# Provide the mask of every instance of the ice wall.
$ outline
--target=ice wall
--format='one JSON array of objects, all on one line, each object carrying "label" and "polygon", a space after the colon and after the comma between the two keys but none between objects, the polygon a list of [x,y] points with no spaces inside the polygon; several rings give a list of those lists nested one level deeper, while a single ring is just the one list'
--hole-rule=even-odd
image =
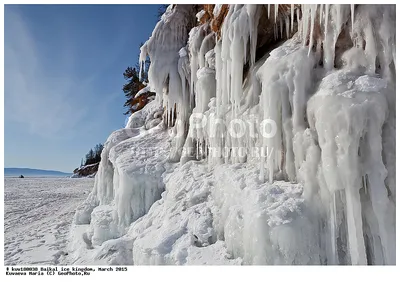
[{"label": "ice wall", "polygon": [[[395,7],[390,5],[276,5],[230,5],[218,35],[212,31],[210,23],[196,23],[196,15],[205,15],[196,5],[170,5],[141,51],[140,62],[150,57],[149,88],[156,93],[156,100],[130,117],[127,128],[114,132],[107,141],[93,191],[74,217],[77,224],[90,224],[85,239],[93,247],[101,245],[113,246],[112,239],[120,246],[130,245],[134,264],[187,264],[203,262],[245,264],[395,264],[395,211],[396,207],[395,166],[395,73]],[[136,151],[141,150],[151,153],[137,157]],[[222,7],[216,6],[213,13],[216,17]]]},{"label": "ice wall", "polygon": [[[190,120],[189,135],[185,144],[186,152],[198,159],[207,158],[211,167],[224,163],[251,162],[260,164],[260,180],[272,182],[279,180],[302,183],[304,187],[303,195],[308,206],[307,215],[312,223],[309,228],[320,234],[318,240],[321,244],[319,253],[321,262],[331,264],[395,264],[395,178],[394,171],[395,139],[394,110],[395,92],[395,6],[381,5],[312,5],[290,6],[289,10],[278,5],[267,7],[268,15],[273,14],[275,39],[288,37],[296,20],[298,32],[284,43],[256,62],[257,34],[258,23],[266,8],[254,5],[231,5],[221,30],[221,39],[216,41],[213,53],[215,64],[208,70],[204,63],[206,56],[201,51],[213,34],[200,34],[205,25],[194,28],[191,32],[192,42],[190,50],[191,83],[195,98],[195,106]],[[244,134],[239,137],[230,132],[229,124],[238,119],[246,125]],[[264,120],[272,120],[276,126],[276,134],[265,137],[261,133]],[[254,148],[267,154],[254,157]],[[251,67],[245,76],[243,70],[246,63]],[[251,137],[251,129],[259,133]],[[191,157],[183,156],[181,160],[186,161]],[[211,153],[226,151],[225,155]],[[215,87],[212,76],[215,72]]]}]

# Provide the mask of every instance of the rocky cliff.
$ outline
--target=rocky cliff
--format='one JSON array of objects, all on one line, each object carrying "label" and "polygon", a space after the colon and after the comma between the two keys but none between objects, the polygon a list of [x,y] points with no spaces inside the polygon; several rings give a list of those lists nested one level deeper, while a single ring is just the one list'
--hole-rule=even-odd
[{"label": "rocky cliff", "polygon": [[99,167],[99,163],[95,163],[97,164],[88,165],[77,168],[73,171],[73,175],[70,177],[73,178],[88,177],[92,178],[95,177]]}]

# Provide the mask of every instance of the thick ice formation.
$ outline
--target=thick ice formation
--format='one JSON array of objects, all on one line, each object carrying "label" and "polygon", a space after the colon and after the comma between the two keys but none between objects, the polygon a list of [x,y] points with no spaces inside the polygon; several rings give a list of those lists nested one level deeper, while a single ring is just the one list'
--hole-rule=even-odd
[{"label": "thick ice formation", "polygon": [[[387,83],[383,79],[366,75],[361,76],[345,70],[340,70],[330,74],[323,79],[316,94],[311,98],[308,104],[308,118],[311,128],[317,132],[320,150],[321,174],[319,181],[319,187],[327,191],[320,191],[324,205],[327,209],[332,226],[331,235],[332,252],[331,263],[339,263],[335,243],[337,234],[342,227],[339,220],[347,220],[347,235],[349,255],[353,264],[367,264],[367,254],[374,264],[381,264],[395,262],[395,250],[391,247],[395,240],[395,204],[389,199],[385,180],[387,173],[382,157],[382,127],[388,115],[388,108],[385,93],[387,89]],[[341,219],[340,211],[346,218]],[[370,254],[366,248],[373,250]]]},{"label": "thick ice formation", "polygon": [[[272,137],[250,139],[247,134],[241,138],[231,138],[226,129],[220,129],[215,139],[206,134],[212,132],[212,124],[206,123],[205,128],[197,129],[199,121],[193,121],[188,133],[197,140],[197,144],[206,144],[205,152],[228,146],[231,154],[236,147],[250,149],[254,144],[269,153],[266,160],[262,157],[260,176],[263,181],[268,178],[270,182],[281,178],[305,184],[304,196],[311,206],[316,205],[313,216],[320,217],[313,222],[321,237],[317,240],[325,242],[320,251],[321,263],[333,263],[373,264],[393,264],[395,260],[393,249],[389,250],[389,245],[395,243],[395,201],[388,192],[395,195],[393,167],[394,161],[382,163],[389,154],[384,151],[392,150],[394,155],[394,147],[383,148],[381,143],[392,143],[386,138],[395,139],[393,134],[382,140],[382,133],[390,123],[393,130],[393,110],[388,112],[387,103],[394,100],[394,29],[394,11],[392,6],[360,6],[355,10],[352,5],[303,5],[299,34],[272,52],[257,72],[252,70],[246,78],[251,81],[251,89],[246,92],[248,85],[236,84],[242,81],[241,66],[247,61],[246,54],[254,55],[251,50],[246,51],[247,40],[252,38],[252,21],[258,22],[256,17],[245,18],[253,10],[251,5],[231,7],[222,30],[222,38],[215,47],[216,77],[216,100],[211,99],[210,108],[203,112],[208,119],[214,115],[227,124],[240,117],[245,123],[253,122],[248,113],[252,111],[261,120],[271,119],[276,123],[277,133]],[[338,55],[335,51],[340,35],[347,32],[356,44]],[[225,163],[249,160],[246,150],[241,157],[231,155],[225,156]],[[318,14],[326,30],[323,38],[314,32]],[[319,98],[329,84],[336,92],[331,91],[328,98]],[[343,69],[330,74],[336,64]],[[256,102],[259,94],[260,98],[258,107],[248,101]],[[318,195],[320,206],[312,203]],[[387,178],[387,169],[393,170],[391,176]],[[349,18],[353,20],[350,28],[347,22]],[[376,70],[376,57],[380,65]],[[360,191],[365,191],[366,195],[358,195]],[[323,68],[317,65],[322,59]],[[381,34],[372,36],[379,29]],[[323,238],[323,232],[328,232],[327,237]],[[275,21],[277,18],[277,10],[275,5]],[[320,50],[322,44],[324,48],[322,54]],[[208,154],[209,159],[216,155]],[[371,179],[372,170],[376,172]],[[345,121],[339,123],[339,117]],[[358,42],[364,42],[365,47]],[[356,109],[355,103],[360,104]]]},{"label": "thick ice formation", "polygon": [[[223,165],[209,173],[205,162],[189,162],[174,170],[166,179],[166,190],[161,200],[154,204],[148,213],[133,224],[129,232],[133,241],[133,260],[139,264],[175,264],[194,263],[192,252],[196,252],[206,264],[235,264],[239,263],[260,264],[305,263],[319,263],[319,258],[316,252],[317,247],[312,239],[311,234],[307,234],[308,245],[299,250],[292,240],[303,240],[294,233],[300,226],[305,229],[308,220],[301,217],[303,208],[302,189],[301,185],[282,182],[277,182],[272,185],[258,182],[257,167],[245,165]],[[208,249],[214,249],[215,254],[208,255]]]},{"label": "thick ice formation", "polygon": [[141,66],[145,64],[146,57],[148,56],[152,62],[148,71],[149,85],[151,90],[158,94],[167,109],[166,119],[168,124],[170,123],[170,114],[174,109],[175,106],[179,107],[177,112],[184,112],[188,106],[186,102],[188,93],[184,89],[185,78],[181,77],[181,72],[178,68],[178,62],[180,59],[179,51],[185,46],[188,39],[188,35],[190,30],[195,24],[193,17],[194,10],[192,5],[174,5],[170,5],[161,19],[157,24],[150,38],[141,48],[140,60]]},{"label": "thick ice formation", "polygon": [[[107,262],[123,263],[114,256],[110,258],[107,250],[115,248],[122,257],[131,256],[125,263],[144,264],[193,264],[207,262],[221,264],[395,264],[395,85],[395,7],[388,5],[274,5],[230,5],[219,35],[212,33],[209,23],[195,26],[198,10],[192,5],[170,5],[141,51],[141,61],[150,56],[149,88],[157,93],[156,100],[131,116],[126,129],[114,132],[107,141],[93,192],[76,213],[75,223],[91,225],[85,235],[86,245],[94,249],[92,258],[106,257]],[[151,146],[160,147],[161,155],[137,159],[133,151]],[[212,14],[217,17],[222,6],[216,5]],[[125,253],[121,246],[129,246]],[[162,106],[165,110],[161,121]]]},{"label": "thick ice formation", "polygon": [[[133,240],[133,258],[136,264],[181,264],[188,263],[192,258],[190,252],[196,253],[197,260],[201,259],[204,263],[237,264],[241,260],[231,260],[222,241],[217,243],[216,233],[213,227],[213,215],[211,211],[214,202],[209,201],[210,189],[212,185],[212,180],[205,166],[190,162],[179,168],[165,179],[166,191],[162,194],[162,199],[153,205],[148,214],[141,218],[132,225],[129,233]],[[207,256],[208,252],[212,254]]]},{"label": "thick ice formation", "polygon": [[164,125],[159,117],[160,113],[158,104],[154,100],[140,112],[133,114],[127,126],[134,126],[133,118],[143,114],[145,118],[139,127],[121,129],[112,133],[105,143],[101,161],[95,182],[94,188],[85,202],[77,209],[74,222],[79,225],[90,224],[88,230],[83,235],[90,246],[99,245],[108,240],[118,238],[126,233],[126,228],[137,219],[147,213],[154,202],[161,198],[161,194],[164,190],[164,184],[161,180],[161,176],[165,170],[163,165],[168,155],[168,134],[164,129]]}]

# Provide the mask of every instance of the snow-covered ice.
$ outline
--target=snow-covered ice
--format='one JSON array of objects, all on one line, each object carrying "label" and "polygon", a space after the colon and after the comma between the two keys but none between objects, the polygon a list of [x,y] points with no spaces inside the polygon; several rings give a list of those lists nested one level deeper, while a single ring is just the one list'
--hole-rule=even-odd
[{"label": "snow-covered ice", "polygon": [[[77,210],[69,239],[69,262],[89,264],[395,264],[395,85],[395,8],[388,5],[302,5],[296,9],[297,24],[294,24],[294,5],[285,14],[276,5],[264,7],[253,5],[231,5],[220,31],[220,38],[212,33],[208,22],[195,26],[195,10],[192,5],[170,5],[141,51],[140,62],[150,56],[149,88],[156,93],[156,99],[130,117],[126,128],[113,132],[107,140],[93,190]],[[275,33],[275,45],[256,60],[257,40],[261,9],[273,9],[268,22]],[[243,134],[232,134],[231,122],[247,125]],[[273,121],[275,134],[265,134],[265,121]],[[215,149],[227,154],[212,154]]]},{"label": "snow-covered ice", "polygon": [[5,178],[4,187],[4,228],[5,232],[4,237],[4,259],[5,265],[25,265],[44,264],[48,265],[59,264],[62,257],[68,255],[66,248],[67,244],[67,238],[75,211],[77,207],[87,196],[93,186],[94,180],[89,178],[74,179],[66,178]]}]

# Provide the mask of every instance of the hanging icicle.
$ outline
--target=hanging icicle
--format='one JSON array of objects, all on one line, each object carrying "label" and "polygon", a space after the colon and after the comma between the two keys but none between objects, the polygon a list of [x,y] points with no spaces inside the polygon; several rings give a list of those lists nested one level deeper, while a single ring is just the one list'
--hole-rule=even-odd
[{"label": "hanging icicle", "polygon": [[354,24],[354,9],[355,5],[353,4],[351,4],[351,16],[352,28],[352,32],[353,34]]},{"label": "hanging icicle", "polygon": [[291,4],[291,33],[293,33],[294,27],[294,4]]},{"label": "hanging icicle", "polygon": [[285,22],[286,38],[288,39],[290,35],[290,21],[288,16],[286,16],[285,18]]},{"label": "hanging icicle", "polygon": [[314,31],[315,19],[317,7],[317,5],[313,4],[315,5],[309,5],[311,6],[310,10],[311,16],[311,26],[309,44],[309,48],[308,55],[310,55],[313,46],[314,40]]}]

